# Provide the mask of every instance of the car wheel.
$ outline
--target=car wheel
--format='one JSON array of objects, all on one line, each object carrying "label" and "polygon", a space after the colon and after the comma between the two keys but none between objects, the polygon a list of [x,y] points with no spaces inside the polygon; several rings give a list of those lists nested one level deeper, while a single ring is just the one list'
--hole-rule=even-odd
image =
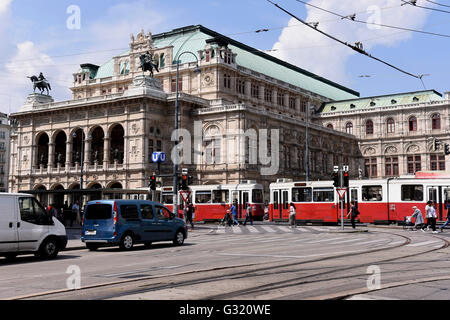
[{"label": "car wheel", "polygon": [[179,246],[183,245],[184,243],[184,233],[180,230],[178,231],[177,231],[175,235],[175,239],[173,241],[174,245]]},{"label": "car wheel", "polygon": [[130,234],[125,234],[122,238],[120,242],[120,247],[123,251],[124,250],[128,251],[132,249],[134,245],[134,240],[132,235]]},{"label": "car wheel", "polygon": [[98,244],[87,243],[86,245],[87,249],[91,251],[95,251],[98,250],[99,246]]},{"label": "car wheel", "polygon": [[58,254],[59,250],[58,245],[56,239],[47,239],[41,246],[39,254],[39,256],[45,259],[51,259],[55,258]]}]

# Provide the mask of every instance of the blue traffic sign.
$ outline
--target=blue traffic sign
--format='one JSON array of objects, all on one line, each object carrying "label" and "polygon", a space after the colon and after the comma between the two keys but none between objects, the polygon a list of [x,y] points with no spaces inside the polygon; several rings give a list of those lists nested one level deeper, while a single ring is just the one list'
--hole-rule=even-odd
[{"label": "blue traffic sign", "polygon": [[154,152],[152,155],[152,161],[155,163],[162,163],[166,162],[166,154],[163,152]]}]

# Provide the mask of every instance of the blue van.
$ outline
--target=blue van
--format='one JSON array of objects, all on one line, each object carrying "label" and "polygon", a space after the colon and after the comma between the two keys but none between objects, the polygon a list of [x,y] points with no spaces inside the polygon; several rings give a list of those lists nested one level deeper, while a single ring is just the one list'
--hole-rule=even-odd
[{"label": "blue van", "polygon": [[136,243],[142,243],[149,247],[153,242],[166,241],[173,241],[174,245],[181,246],[188,235],[185,221],[177,217],[166,207],[159,203],[141,200],[100,200],[88,202],[83,217],[83,225],[81,239],[86,245],[89,250],[95,250],[104,245],[119,245],[122,250],[131,250]]}]

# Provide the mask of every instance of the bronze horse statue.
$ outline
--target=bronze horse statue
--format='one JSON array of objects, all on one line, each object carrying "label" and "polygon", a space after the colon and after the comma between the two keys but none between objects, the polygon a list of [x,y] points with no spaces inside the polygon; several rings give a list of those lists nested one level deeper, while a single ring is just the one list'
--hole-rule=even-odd
[{"label": "bronze horse statue", "polygon": [[36,90],[36,88],[40,90],[41,92],[39,93],[43,94],[46,89],[47,91],[47,95],[49,95],[49,90],[52,90],[50,84],[46,79],[40,80],[39,79],[39,78],[33,75],[32,77],[27,77],[33,82],[34,86],[34,94]]},{"label": "bronze horse statue", "polygon": [[150,71],[152,79],[154,76],[153,69],[155,69],[158,73],[159,71],[157,64],[154,63],[153,56],[151,53],[147,52],[147,53],[141,55],[140,58],[140,63],[141,63],[139,67],[145,73],[146,71]]}]

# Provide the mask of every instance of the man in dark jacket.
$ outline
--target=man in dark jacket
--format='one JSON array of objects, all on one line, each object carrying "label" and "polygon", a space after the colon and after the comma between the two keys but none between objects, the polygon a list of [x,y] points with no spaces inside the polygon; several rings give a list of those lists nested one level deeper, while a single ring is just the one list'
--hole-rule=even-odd
[{"label": "man in dark jacket", "polygon": [[352,228],[354,229],[356,228],[355,221],[355,220],[359,214],[358,208],[355,201],[352,201],[351,204],[351,210],[347,216],[347,219],[351,214],[351,218]]}]

